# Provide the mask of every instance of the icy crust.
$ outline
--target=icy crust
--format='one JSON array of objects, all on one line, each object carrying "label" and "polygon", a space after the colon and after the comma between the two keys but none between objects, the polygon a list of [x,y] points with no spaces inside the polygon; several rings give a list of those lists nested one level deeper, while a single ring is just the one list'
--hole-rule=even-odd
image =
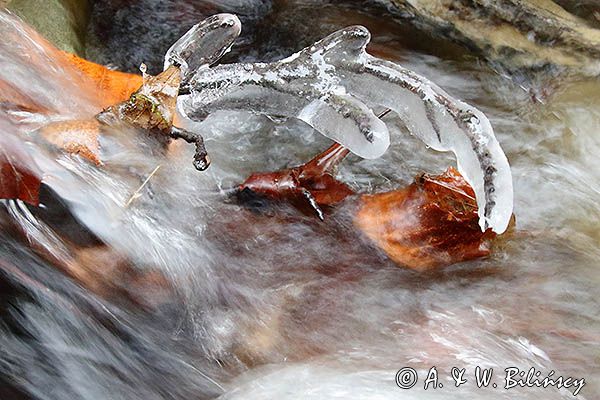
[{"label": "icy crust", "polygon": [[374,113],[359,100],[347,92],[341,84],[335,66],[325,61],[324,56],[330,50],[319,42],[312,47],[284,60],[270,64],[258,63],[219,65],[213,68],[199,70],[190,81],[191,95],[181,97],[182,113],[194,119],[203,119],[209,114],[217,110],[246,110],[296,118],[304,121],[326,136],[346,146],[361,157],[368,158],[377,158],[386,151],[389,145],[389,133],[385,124],[376,117]]},{"label": "icy crust", "polygon": [[224,13],[212,16],[195,25],[171,46],[165,55],[164,71],[172,64],[180,68],[182,73],[183,81],[185,81],[189,75],[200,68],[210,66],[219,60],[224,54],[228,52],[241,31],[241,23],[236,15]]},{"label": "icy crust", "polygon": [[[452,151],[456,157],[458,169],[475,191],[482,231],[490,227],[497,233],[505,232],[513,212],[513,196],[512,177],[508,161],[494,134],[492,126],[486,116],[476,108],[453,98],[436,85],[423,77],[394,63],[376,58],[365,54],[362,65],[347,69],[342,80],[347,89],[367,104],[383,106],[391,109],[400,115],[410,132],[421,139],[425,144],[437,151]],[[376,88],[387,88],[378,92]]]},{"label": "icy crust", "polygon": [[513,202],[512,178],[508,161],[495,137],[490,123],[483,113],[471,106],[455,99],[427,79],[394,63],[371,56],[365,50],[371,34],[363,26],[354,26],[338,31],[307,48],[283,60],[272,63],[231,64],[199,69],[190,80],[190,94],[179,98],[179,111],[189,118],[201,121],[216,110],[243,110],[297,118],[307,123],[324,135],[338,142],[363,158],[377,158],[386,151],[390,143],[389,132],[385,124],[371,110],[390,108],[403,119],[409,131],[430,147],[439,151],[451,151],[456,155],[458,169],[471,185],[476,193],[482,231],[490,227],[497,233],[505,232],[512,214]]}]

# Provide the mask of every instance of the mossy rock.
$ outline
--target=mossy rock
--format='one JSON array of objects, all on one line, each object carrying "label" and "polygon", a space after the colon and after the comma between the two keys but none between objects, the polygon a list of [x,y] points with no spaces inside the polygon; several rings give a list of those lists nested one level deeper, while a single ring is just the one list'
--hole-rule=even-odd
[{"label": "mossy rock", "polygon": [[26,22],[32,26],[60,49],[80,55],[84,53],[85,45],[85,33],[91,7],[91,0],[7,0],[7,8],[19,16]]}]

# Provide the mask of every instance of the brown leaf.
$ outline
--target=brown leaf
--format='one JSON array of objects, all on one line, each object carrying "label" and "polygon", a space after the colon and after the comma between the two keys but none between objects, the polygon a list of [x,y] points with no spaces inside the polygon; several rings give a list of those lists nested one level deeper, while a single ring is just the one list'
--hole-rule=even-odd
[{"label": "brown leaf", "polygon": [[360,208],[355,218],[355,224],[363,232],[395,262],[417,270],[424,270],[486,256],[490,254],[490,241],[496,236],[491,230],[481,231],[478,222],[477,206],[473,190],[459,173],[450,167],[444,174],[436,176],[424,175],[416,179],[414,183],[403,189],[384,193],[362,196],[360,200]]},{"label": "brown leaf", "polygon": [[[97,165],[103,165],[99,153],[100,148],[99,139],[102,123],[112,124],[125,121],[143,129],[151,130],[157,128],[161,131],[169,130],[172,125],[174,111],[180,83],[180,73],[178,68],[172,66],[156,77],[145,76],[143,86],[139,86],[142,78],[135,75],[120,73],[108,70],[104,67],[65,53],[66,57],[83,72],[86,76],[95,81],[98,88],[98,96],[104,101],[108,99],[121,101],[102,112],[101,123],[98,119],[90,120],[78,120],[50,123],[39,130],[40,135],[48,141],[69,153],[80,155]],[[134,87],[139,88],[135,93],[130,95]]]},{"label": "brown leaf", "polygon": [[238,193],[243,195],[240,199],[244,200],[244,193],[251,192],[256,195],[272,200],[289,202],[301,209],[311,209],[316,212],[319,218],[323,219],[323,212],[319,206],[331,206],[339,203],[355,192],[349,186],[335,178],[333,174],[338,164],[345,158],[349,151],[340,145],[337,142],[308,162],[297,167],[285,169],[273,172],[255,173],[246,179],[238,188]]},{"label": "brown leaf", "polygon": [[97,119],[105,124],[112,125],[124,122],[148,131],[161,133],[165,138],[170,138],[169,134],[172,128],[177,98],[181,79],[179,67],[171,66],[157,76],[144,75],[144,81],[140,89],[131,95],[129,99],[109,107],[97,115]]},{"label": "brown leaf", "polygon": [[68,121],[52,123],[40,128],[39,133],[43,137],[49,142],[55,145],[69,153],[79,155],[86,158],[97,165],[102,165],[99,153],[100,146],[98,137],[100,132],[100,123],[95,120],[75,120],[73,121]]},{"label": "brown leaf", "polygon": [[35,206],[39,205],[39,192],[42,178],[42,174],[31,157],[27,152],[23,144],[16,138],[7,134],[4,134],[0,136],[0,199],[18,199]]},{"label": "brown leaf", "polygon": [[179,68],[171,65],[163,72],[156,76],[145,76],[143,84],[136,93],[145,97],[153,100],[157,106],[159,111],[162,116],[170,126],[173,122],[173,118],[181,81],[181,73]]}]

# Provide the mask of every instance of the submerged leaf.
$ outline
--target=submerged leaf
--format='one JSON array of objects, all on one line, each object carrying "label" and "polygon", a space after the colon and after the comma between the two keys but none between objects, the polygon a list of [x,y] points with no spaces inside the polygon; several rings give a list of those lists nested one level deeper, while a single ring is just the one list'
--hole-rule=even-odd
[{"label": "submerged leaf", "polygon": [[106,107],[126,100],[137,90],[142,86],[142,77],[139,75],[121,72],[112,70],[102,65],[94,63],[69,53],[63,52],[64,57],[78,70],[87,78],[93,82],[97,90],[95,94],[100,101],[101,107]]},{"label": "submerged leaf", "polygon": [[482,257],[489,255],[491,240],[497,235],[489,229],[483,232],[479,229],[476,203],[473,190],[461,175],[454,168],[449,168],[444,174],[435,176],[424,175],[404,189],[361,197],[359,210],[355,218],[355,225],[395,262],[417,270],[424,270]]},{"label": "submerged leaf", "polygon": [[95,120],[83,120],[79,121],[69,121],[52,123],[45,126],[39,130],[40,135],[49,142],[69,153],[83,156],[95,164],[100,166],[102,163],[99,153],[100,148],[99,137],[101,127],[99,122]]},{"label": "submerged leaf", "polygon": [[39,205],[39,192],[42,178],[42,174],[22,143],[16,138],[4,132],[0,137],[0,199],[18,199],[35,206]]}]

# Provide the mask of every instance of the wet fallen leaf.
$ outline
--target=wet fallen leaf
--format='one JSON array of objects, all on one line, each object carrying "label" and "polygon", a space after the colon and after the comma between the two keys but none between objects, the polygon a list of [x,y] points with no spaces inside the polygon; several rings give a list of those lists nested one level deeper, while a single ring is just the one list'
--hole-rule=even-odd
[{"label": "wet fallen leaf", "polygon": [[[104,110],[97,119],[64,121],[51,123],[39,129],[38,133],[46,140],[69,153],[79,155],[86,158],[97,165],[101,165],[99,138],[103,124],[112,125],[125,122],[149,131],[158,131],[164,139],[165,146],[171,138],[163,132],[170,132],[180,83],[179,68],[171,67],[164,72],[155,77],[149,76],[140,77],[134,75],[115,72],[72,55],[73,62],[80,64],[87,74],[97,80],[102,101],[110,100],[113,105]],[[133,81],[126,76],[136,77]],[[141,87],[137,85],[138,80]]]},{"label": "wet fallen leaf", "polygon": [[161,132],[167,134],[172,126],[181,79],[179,67],[171,66],[157,76],[143,75],[143,85],[126,100],[112,106],[100,113],[98,119],[103,122],[111,125],[116,123],[125,122],[142,129]]},{"label": "wet fallen leaf", "polygon": [[416,179],[414,183],[403,189],[374,195],[363,195],[360,200],[360,208],[355,218],[355,224],[364,233],[395,262],[417,270],[424,270],[490,255],[490,242],[496,235],[490,230],[482,232],[478,223],[477,206],[473,190],[459,173],[451,167],[445,173],[436,176],[424,175]]},{"label": "wet fallen leaf", "polygon": [[296,205],[301,209],[309,209],[316,213],[320,219],[325,218],[320,206],[331,206],[339,203],[355,192],[349,186],[334,177],[335,170],[340,162],[345,158],[349,151],[342,146],[336,143],[306,163],[297,167],[285,169],[273,172],[255,173],[237,188],[242,200],[250,193],[275,201],[286,201]]},{"label": "wet fallen leaf", "polygon": [[45,108],[29,96],[23,94],[20,90],[10,83],[4,80],[0,79],[0,111],[19,111],[34,112],[38,113],[47,111]]},{"label": "wet fallen leaf", "polygon": [[35,206],[39,205],[39,192],[42,178],[42,174],[24,147],[23,143],[8,134],[4,134],[0,136],[0,199],[18,199]]},{"label": "wet fallen leaf", "polygon": [[99,141],[99,135],[101,127],[100,122],[93,120],[76,120],[72,121],[56,122],[40,128],[39,133],[43,137],[49,142],[69,153],[79,155],[86,158],[97,165],[102,165],[99,153],[100,148]]},{"label": "wet fallen leaf", "polygon": [[142,86],[142,76],[118,71],[114,71],[102,65],[94,63],[66,52],[61,52],[72,65],[93,82],[97,89],[97,95],[103,108],[107,107],[126,100],[136,91]]},{"label": "wet fallen leaf", "polygon": [[[99,119],[66,121],[51,123],[39,129],[40,135],[49,142],[69,153],[80,155],[97,165],[103,165],[99,153],[100,148],[99,139],[102,124],[112,124],[127,122],[143,129],[152,130],[156,128],[160,131],[167,131],[171,128],[176,101],[179,89],[180,79],[179,68],[171,67],[156,77],[148,76],[140,76],[113,71],[70,54],[64,53],[76,67],[95,82],[98,88],[98,98],[109,107],[101,113]],[[165,144],[170,139],[166,136]]]}]

